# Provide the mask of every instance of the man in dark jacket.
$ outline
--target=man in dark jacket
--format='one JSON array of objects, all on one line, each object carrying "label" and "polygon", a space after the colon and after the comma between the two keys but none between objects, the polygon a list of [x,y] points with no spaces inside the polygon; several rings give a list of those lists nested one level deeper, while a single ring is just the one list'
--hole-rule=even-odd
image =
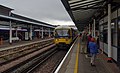
[{"label": "man in dark jacket", "polygon": [[87,39],[88,41],[87,36],[86,32],[83,32],[82,36],[81,37],[81,53],[87,53]]}]

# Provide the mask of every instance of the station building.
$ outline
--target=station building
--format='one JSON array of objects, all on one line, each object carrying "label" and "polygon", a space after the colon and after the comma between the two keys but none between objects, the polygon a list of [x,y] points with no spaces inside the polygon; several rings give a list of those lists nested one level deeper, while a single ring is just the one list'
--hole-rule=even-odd
[{"label": "station building", "polygon": [[2,5],[0,5],[0,35],[1,41],[4,41],[0,43],[3,43],[5,41],[9,41],[7,42],[12,43],[15,39],[15,41],[18,40],[27,40],[38,39],[42,38],[49,37],[53,36],[53,31],[56,26],[43,22],[30,18],[24,16],[19,14],[14,13],[11,11],[15,9],[13,9]]}]

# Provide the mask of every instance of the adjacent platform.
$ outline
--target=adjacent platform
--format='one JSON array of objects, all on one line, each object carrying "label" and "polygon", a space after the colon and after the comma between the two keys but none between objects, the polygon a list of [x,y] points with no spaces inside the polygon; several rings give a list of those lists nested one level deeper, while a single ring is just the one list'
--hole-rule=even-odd
[{"label": "adjacent platform", "polygon": [[4,42],[4,44],[2,45],[0,45],[0,51],[7,50],[9,49],[18,47],[27,45],[35,43],[46,40],[47,39],[54,39],[52,38],[47,38],[45,39],[34,39],[30,41],[17,41],[11,44],[7,43],[9,42]]}]

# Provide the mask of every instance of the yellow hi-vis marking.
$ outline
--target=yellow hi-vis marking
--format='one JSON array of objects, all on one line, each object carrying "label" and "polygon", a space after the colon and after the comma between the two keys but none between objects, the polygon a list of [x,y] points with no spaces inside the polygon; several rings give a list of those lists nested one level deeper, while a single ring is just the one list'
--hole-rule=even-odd
[{"label": "yellow hi-vis marking", "polygon": [[74,73],[78,73],[78,64],[79,54],[79,50],[80,46],[78,42],[78,46],[76,56],[76,61],[75,66]]}]

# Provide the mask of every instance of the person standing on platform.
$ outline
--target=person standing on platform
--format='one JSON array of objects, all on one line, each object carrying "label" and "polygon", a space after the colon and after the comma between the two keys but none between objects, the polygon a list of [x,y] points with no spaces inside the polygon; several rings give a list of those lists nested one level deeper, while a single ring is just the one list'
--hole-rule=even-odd
[{"label": "person standing on platform", "polygon": [[88,57],[90,57],[90,50],[88,46],[90,41],[91,41],[92,36],[91,35],[90,33],[88,36],[87,48]]},{"label": "person standing on platform", "polygon": [[90,60],[91,66],[95,66],[96,54],[97,56],[98,51],[98,47],[96,43],[95,42],[95,38],[91,38],[91,41],[90,41],[88,46],[90,50],[91,58],[91,62]]},{"label": "person standing on platform", "polygon": [[97,41],[96,42],[98,46],[98,50],[99,48],[99,36],[97,36]]},{"label": "person standing on platform", "polygon": [[82,33],[81,40],[81,53],[87,53],[87,35],[85,31]]}]

